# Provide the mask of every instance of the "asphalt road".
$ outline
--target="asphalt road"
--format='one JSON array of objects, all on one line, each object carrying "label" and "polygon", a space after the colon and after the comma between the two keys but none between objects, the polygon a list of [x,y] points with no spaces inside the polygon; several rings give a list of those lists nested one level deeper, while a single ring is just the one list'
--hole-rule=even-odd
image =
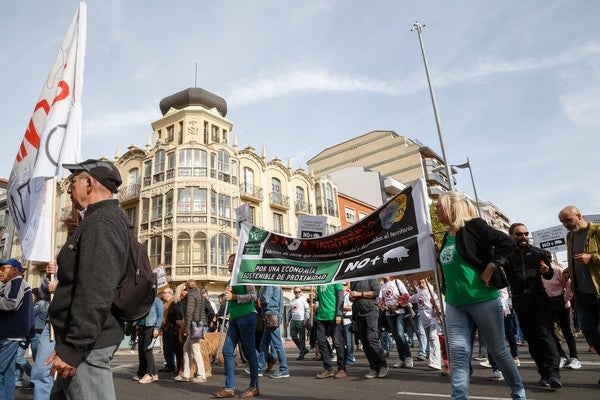
[{"label": "asphalt road", "polygon": [[[423,361],[415,361],[414,369],[390,369],[389,375],[382,379],[364,379],[363,376],[369,369],[363,352],[357,352],[357,361],[353,367],[348,367],[348,377],[340,380],[330,379],[321,380],[315,379],[315,375],[322,371],[322,362],[313,360],[314,353],[309,353],[303,361],[296,361],[297,351],[291,343],[286,343],[286,350],[290,372],[290,378],[272,379],[265,375],[259,382],[262,399],[286,400],[315,399],[375,399],[379,400],[394,399],[411,400],[449,398],[449,377],[444,377],[437,371],[430,370]],[[213,375],[206,383],[182,383],[173,381],[170,374],[160,374],[160,381],[143,385],[131,380],[137,368],[137,355],[126,352],[118,352],[113,361],[114,380],[118,399],[153,399],[170,400],[211,398],[213,393],[220,389],[224,383],[223,367],[214,366]],[[528,399],[558,399],[583,400],[600,398],[600,355],[588,352],[586,342],[579,338],[578,343],[579,357],[584,367],[578,370],[561,369],[563,388],[556,390],[536,386],[539,377],[525,347],[520,347],[521,373],[526,386]],[[470,391],[470,398],[483,400],[510,399],[508,387],[502,382],[492,382],[488,380],[491,370],[479,366],[479,362],[473,361],[474,370]],[[239,367],[236,371],[237,396],[249,385],[249,378]],[[17,400],[32,398],[31,391],[18,389],[14,392]],[[162,354],[158,353],[154,356],[158,367],[162,367]],[[392,355],[390,365],[397,361],[397,356]]]}]

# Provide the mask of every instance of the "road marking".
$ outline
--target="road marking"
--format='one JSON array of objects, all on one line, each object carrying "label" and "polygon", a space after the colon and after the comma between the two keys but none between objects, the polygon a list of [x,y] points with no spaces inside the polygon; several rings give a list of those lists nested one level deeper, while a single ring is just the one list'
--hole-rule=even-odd
[{"label": "road marking", "polygon": [[[448,398],[449,396],[450,395],[446,394],[422,393],[410,392],[400,392],[396,393],[399,395],[403,395],[419,397],[421,398],[425,397],[429,397]],[[497,397],[475,396],[469,396],[469,399],[478,400],[511,400],[511,398]],[[533,399],[528,399],[531,400]]]}]

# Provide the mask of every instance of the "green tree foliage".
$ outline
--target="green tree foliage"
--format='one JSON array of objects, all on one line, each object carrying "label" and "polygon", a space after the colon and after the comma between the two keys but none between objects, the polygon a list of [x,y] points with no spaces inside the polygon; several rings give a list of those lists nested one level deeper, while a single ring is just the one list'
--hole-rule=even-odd
[{"label": "green tree foliage", "polygon": [[432,228],[435,238],[435,244],[440,247],[443,236],[447,229],[446,226],[439,222],[436,211],[435,206],[435,201],[430,206],[429,211],[431,220]]}]

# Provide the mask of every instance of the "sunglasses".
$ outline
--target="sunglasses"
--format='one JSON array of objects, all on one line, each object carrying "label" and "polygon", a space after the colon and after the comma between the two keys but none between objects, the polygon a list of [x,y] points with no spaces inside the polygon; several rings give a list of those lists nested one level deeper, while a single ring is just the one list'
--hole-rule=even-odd
[{"label": "sunglasses", "polygon": [[294,291],[295,294],[299,294],[302,292],[300,291]]},{"label": "sunglasses", "polygon": [[517,236],[529,236],[529,232],[515,232],[514,235]]}]

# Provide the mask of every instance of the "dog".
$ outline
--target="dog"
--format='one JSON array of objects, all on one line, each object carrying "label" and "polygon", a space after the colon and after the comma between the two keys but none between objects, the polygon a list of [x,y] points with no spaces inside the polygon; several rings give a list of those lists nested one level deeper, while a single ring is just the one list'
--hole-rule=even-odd
[{"label": "dog", "polygon": [[205,369],[206,378],[212,376],[212,364],[211,360],[214,359],[215,364],[222,366],[224,365],[224,361],[222,351],[225,340],[226,333],[214,332],[206,332],[203,339],[200,339],[200,347]]}]

